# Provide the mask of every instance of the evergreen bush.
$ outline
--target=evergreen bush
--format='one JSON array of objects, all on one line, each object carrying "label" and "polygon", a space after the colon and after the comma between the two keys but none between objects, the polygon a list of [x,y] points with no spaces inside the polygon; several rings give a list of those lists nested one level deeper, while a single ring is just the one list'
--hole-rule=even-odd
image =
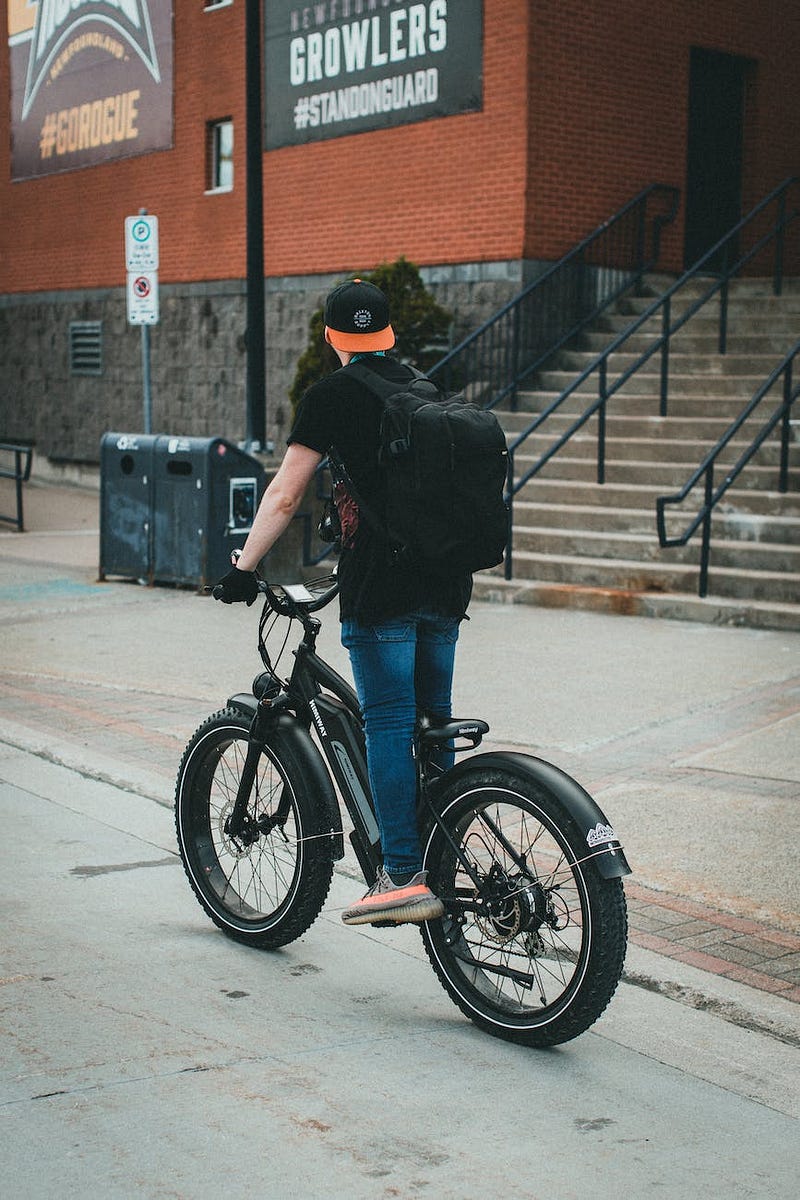
[{"label": "evergreen bush", "polygon": [[[445,354],[451,314],[439,305],[425,288],[417,267],[401,256],[395,263],[382,264],[370,273],[355,273],[345,278],[361,278],[378,286],[387,295],[396,341],[393,354],[422,370],[429,368]],[[324,310],[319,309],[313,313],[309,323],[309,343],[298,361],[295,376],[289,392],[293,412],[307,388],[338,367],[339,361],[332,349],[324,340]]]}]

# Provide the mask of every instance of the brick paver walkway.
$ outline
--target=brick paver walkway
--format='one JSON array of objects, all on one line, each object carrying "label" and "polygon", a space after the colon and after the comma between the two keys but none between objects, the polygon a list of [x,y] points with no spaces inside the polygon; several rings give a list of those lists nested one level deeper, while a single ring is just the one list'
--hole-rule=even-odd
[{"label": "brick paver walkway", "polygon": [[795,1001],[800,1003],[800,937],[767,926],[760,922],[721,912],[705,905],[675,896],[667,896],[626,879],[625,887],[628,903],[631,941],[636,945],[698,968]]}]

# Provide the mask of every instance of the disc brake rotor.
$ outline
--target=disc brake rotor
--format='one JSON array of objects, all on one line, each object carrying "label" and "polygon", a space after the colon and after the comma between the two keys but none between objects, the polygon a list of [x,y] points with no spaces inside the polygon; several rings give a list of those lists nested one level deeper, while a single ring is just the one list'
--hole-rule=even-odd
[{"label": "disc brake rotor", "polygon": [[512,876],[504,874],[495,864],[487,881],[487,900],[491,912],[477,916],[476,921],[485,938],[498,944],[505,944],[523,933],[535,933],[546,918],[547,912],[544,892],[540,884],[530,879],[525,879],[520,875]]},{"label": "disc brake rotor", "polygon": [[219,813],[217,819],[219,838],[227,854],[234,858],[239,859],[249,856],[253,843],[258,840],[260,830],[252,827],[252,822],[248,816],[243,834],[233,838],[228,830],[228,824],[234,808],[234,800],[229,800]]}]

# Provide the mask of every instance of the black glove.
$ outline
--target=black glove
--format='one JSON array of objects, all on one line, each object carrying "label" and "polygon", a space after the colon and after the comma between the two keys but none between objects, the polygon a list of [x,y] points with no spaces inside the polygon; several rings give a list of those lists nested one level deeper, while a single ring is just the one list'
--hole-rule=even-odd
[{"label": "black glove", "polygon": [[227,604],[242,602],[246,602],[248,606],[252,605],[258,597],[258,585],[256,572],[243,570],[234,566],[214,587],[212,593],[213,598]]}]

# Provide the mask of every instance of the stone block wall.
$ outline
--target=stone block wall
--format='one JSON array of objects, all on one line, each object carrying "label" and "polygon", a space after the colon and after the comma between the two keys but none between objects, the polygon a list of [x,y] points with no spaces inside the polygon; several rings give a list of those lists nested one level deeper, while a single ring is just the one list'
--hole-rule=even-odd
[{"label": "stone block wall", "polygon": [[[144,424],[141,331],[128,323],[123,288],[0,296],[0,439],[34,442],[39,455],[56,463],[98,463],[100,438],[106,431],[142,432]],[[246,433],[246,292],[243,280],[161,285],[159,325],[149,328],[153,432],[188,436],[223,436],[238,443]],[[298,359],[307,345],[309,318],[341,275],[286,277],[266,280],[267,435],[280,455],[292,420],[288,394]],[[437,301],[453,313],[455,341],[479,325],[521,289],[524,264],[507,262],[422,269],[422,276]],[[102,321],[102,375],[71,375],[69,359],[69,326],[72,321]]]}]

